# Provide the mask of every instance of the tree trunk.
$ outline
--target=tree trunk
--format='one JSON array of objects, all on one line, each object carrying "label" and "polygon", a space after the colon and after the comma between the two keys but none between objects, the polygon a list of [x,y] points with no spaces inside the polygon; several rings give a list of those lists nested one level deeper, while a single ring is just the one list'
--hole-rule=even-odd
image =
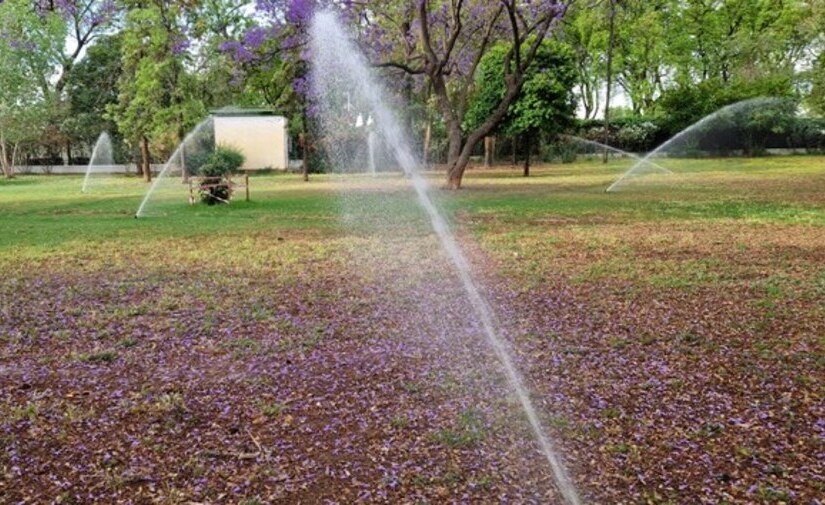
[{"label": "tree trunk", "polygon": [[530,173],[530,161],[531,151],[532,147],[531,136],[528,135],[524,137],[524,152],[523,177],[529,177]]},{"label": "tree trunk", "polygon": [[11,161],[11,163],[12,173],[17,163],[17,156],[20,144],[15,142],[12,152]]},{"label": "tree trunk", "polygon": [[494,158],[494,145],[495,137],[489,136],[484,137],[484,165],[486,168],[490,168],[493,166]]},{"label": "tree trunk", "polygon": [[448,135],[448,154],[447,163],[451,167],[457,163],[461,154],[462,145],[462,134],[460,126],[457,122],[452,122],[449,124]]},{"label": "tree trunk", "polygon": [[72,165],[73,160],[72,151],[71,141],[67,140],[66,145],[67,165]]},{"label": "tree trunk", "polygon": [[460,189],[464,171],[469,163],[470,151],[466,149],[461,152],[461,153],[454,164],[449,165],[447,184],[447,189],[455,190]]},{"label": "tree trunk", "polygon": [[513,135],[511,142],[512,142],[512,164],[513,166],[517,166],[517,157],[518,141],[519,137],[517,135]]},{"label": "tree trunk", "polygon": [[143,177],[146,182],[151,182],[152,178],[150,159],[149,142],[148,138],[145,136],[143,136],[140,143],[141,153],[141,162]]},{"label": "tree trunk", "polygon": [[435,75],[430,74],[434,94],[447,126],[449,146],[448,151],[448,164],[447,189],[459,189],[464,171],[468,165],[470,157],[477,144],[486,136],[490,134],[505,116],[509,107],[517,97],[523,85],[523,76],[513,77],[508,77],[507,90],[500,103],[490,116],[464,140],[461,125],[461,120],[452,108],[443,75],[439,74]]},{"label": "tree trunk", "polygon": [[302,107],[302,132],[300,136],[302,152],[302,173],[304,182],[309,182],[309,158],[308,153],[309,149],[309,145],[307,121],[308,121],[306,107]]},{"label": "tree trunk", "polygon": [[182,175],[182,181],[184,184],[188,184],[190,175],[187,168],[186,164],[185,143],[182,142],[180,146],[180,159]]},{"label": "tree trunk", "polygon": [[423,145],[423,151],[422,155],[423,159],[423,164],[425,168],[429,166],[429,158],[431,145],[432,125],[430,120],[428,119],[425,127]]},{"label": "tree trunk", "polygon": [[604,120],[604,141],[605,147],[603,151],[603,164],[608,162],[608,147],[610,139],[610,119],[609,115],[612,81],[612,70],[613,54],[615,42],[615,0],[610,0],[609,23],[609,41],[607,58],[606,79],[606,94]]},{"label": "tree trunk", "polygon": [[[448,150],[447,163],[449,167],[448,172],[451,172],[453,167],[457,164],[462,152],[462,137],[461,120],[457,118],[450,102],[446,84],[443,75],[430,75],[433,93],[436,97],[436,101],[446,124],[448,139]],[[451,186],[448,177],[448,186]]]},{"label": "tree trunk", "polygon": [[309,182],[309,161],[306,135],[303,131],[299,136],[299,143],[301,148],[302,160],[302,178],[304,182]]},{"label": "tree trunk", "polygon": [[10,178],[7,168],[8,163],[7,163],[5,143],[0,140],[0,169],[2,169],[5,178]]},{"label": "tree trunk", "polygon": [[471,154],[473,149],[479,140],[478,139],[474,140],[470,139],[464,146],[464,147],[456,158],[454,162],[448,165],[448,174],[446,189],[456,190],[461,188],[461,184],[464,172],[469,163]]},{"label": "tree trunk", "polygon": [[8,152],[8,146],[4,139],[0,137],[0,164],[5,178],[10,179],[14,177],[14,167],[12,162],[10,162]]}]

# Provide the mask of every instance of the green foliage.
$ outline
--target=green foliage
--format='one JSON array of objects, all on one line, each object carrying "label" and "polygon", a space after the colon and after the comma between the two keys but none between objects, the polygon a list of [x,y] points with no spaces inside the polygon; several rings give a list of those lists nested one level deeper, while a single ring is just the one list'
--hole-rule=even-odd
[{"label": "green foliage", "polygon": [[116,122],[119,129],[127,140],[135,144],[145,138],[154,144],[158,144],[162,152],[169,152],[206,113],[206,107],[194,94],[194,78],[185,71],[186,53],[175,49],[185,38],[185,22],[188,11],[184,5],[149,2],[132,8],[127,15],[123,31],[122,74],[118,82],[119,91],[118,104],[107,106],[108,116]]},{"label": "green foliage", "polygon": [[224,146],[218,146],[215,150],[206,157],[206,162],[200,166],[196,174],[206,177],[220,177],[231,174],[236,173],[244,163],[245,159],[244,155],[239,151],[233,148]]},{"label": "green foliage", "polygon": [[696,84],[689,84],[668,89],[656,103],[656,111],[661,118],[661,123],[665,130],[673,135],[695,122],[727,105],[748,99],[760,97],[793,97],[792,83],[787,76],[777,75],[770,75],[759,79],[725,82],[715,79]]},{"label": "green foliage", "polygon": [[259,105],[263,102],[256,94],[247,91],[249,87],[240,85],[237,81],[237,71],[230,55],[220,49],[223,43],[238,38],[255,24],[253,17],[246,14],[247,0],[207,0],[193,3],[188,13],[188,36],[196,42],[189,56],[195,72],[190,71],[192,79],[193,95],[212,109],[234,104]]},{"label": "green foliage", "polygon": [[122,49],[122,37],[118,35],[101,37],[96,43],[88,48],[85,58],[76,65],[67,79],[65,90],[68,96],[69,116],[64,122],[64,131],[75,139],[93,143],[101,131],[105,130],[112,134],[116,134],[116,125],[110,120],[104,119],[107,107],[118,102],[118,81],[122,73],[121,53]]},{"label": "green foliage", "polygon": [[796,120],[791,128],[790,141],[792,146],[803,148],[809,153],[821,153],[825,152],[825,118],[819,118],[801,117]]},{"label": "green foliage", "polygon": [[609,43],[609,14],[612,6],[615,13],[615,37],[613,49],[614,82],[621,88],[636,115],[652,115],[657,98],[669,88],[678,87],[690,88],[708,81],[717,81],[725,84],[758,80],[767,75],[774,75],[797,81],[809,55],[821,53],[821,34],[825,25],[823,3],[794,0],[780,2],[737,0],[716,1],[642,0],[591,1],[572,0],[564,23],[563,38],[572,46],[578,74],[577,87],[586,119],[595,118],[600,105],[599,100],[606,79],[605,61]]},{"label": "green foliage", "polygon": [[48,123],[49,111],[55,101],[48,80],[54,75],[66,35],[66,25],[60,17],[54,14],[40,16],[31,9],[31,3],[23,0],[8,0],[0,4],[0,80],[0,164],[8,178],[12,175],[11,171],[22,144],[39,142]]},{"label": "green foliage", "polygon": [[599,105],[599,93],[604,77],[604,60],[602,56],[606,51],[608,42],[606,18],[601,9],[595,9],[573,2],[565,21],[565,28],[561,34],[562,38],[572,49],[573,58],[577,76],[576,87],[585,118],[590,119],[596,115]]},{"label": "green foliage", "polygon": [[810,94],[808,98],[808,104],[812,110],[819,114],[825,115],[825,52],[823,52],[816,61],[811,72],[811,79],[812,85]]},{"label": "green foliage", "polygon": [[220,203],[226,203],[231,199],[232,189],[227,176],[237,172],[244,162],[244,155],[231,147],[219,146],[214,152],[208,155],[204,164],[199,167],[196,174],[203,177],[199,190],[201,201],[209,205]]},{"label": "green foliage", "polygon": [[[547,39],[540,46],[531,66],[527,71],[521,94],[510,106],[504,119],[498,127],[498,132],[510,135],[524,135],[533,136],[541,132],[547,135],[556,135],[572,124],[575,111],[573,88],[577,76],[569,47],[555,40]],[[475,129],[488,118],[504,96],[506,88],[503,69],[509,46],[497,45],[488,52],[481,61],[476,80],[476,87],[465,118],[464,131]]]}]

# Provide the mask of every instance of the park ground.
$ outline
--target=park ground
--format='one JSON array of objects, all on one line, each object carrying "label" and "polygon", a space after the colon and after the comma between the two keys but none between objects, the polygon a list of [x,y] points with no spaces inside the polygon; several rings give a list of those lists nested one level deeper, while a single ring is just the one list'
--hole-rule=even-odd
[{"label": "park ground", "polygon": [[[88,195],[79,194],[79,176],[20,176],[0,186],[0,503],[551,503],[559,499],[550,474],[473,325],[473,318],[400,176],[352,177],[344,184],[321,174],[305,184],[294,175],[262,175],[251,178],[252,201],[212,207],[186,205],[186,194],[161,193],[145,218],[132,218],[145,187],[138,179],[98,177]],[[496,313],[540,413],[585,502],[609,504],[778,503],[820,504],[825,486],[825,157],[796,156],[754,159],[670,160],[675,174],[634,180],[614,194],[603,191],[629,164],[624,161],[539,166],[528,180],[511,168],[469,171],[461,192],[436,191],[436,200],[451,222]]]}]

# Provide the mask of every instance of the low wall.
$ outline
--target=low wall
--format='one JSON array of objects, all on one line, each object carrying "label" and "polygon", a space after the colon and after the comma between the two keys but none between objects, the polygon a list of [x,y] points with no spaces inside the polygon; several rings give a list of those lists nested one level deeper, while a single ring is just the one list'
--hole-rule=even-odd
[{"label": "low wall", "polygon": [[[41,174],[64,175],[85,175],[88,165],[56,165],[54,166],[15,166],[14,170],[16,174]],[[106,174],[137,174],[137,168],[133,163],[128,165],[96,165],[93,172],[95,175]],[[302,164],[302,160],[290,160],[289,167],[290,170],[300,170]],[[152,171],[155,175],[165,166],[161,164],[151,164]]]},{"label": "low wall", "polygon": [[[15,166],[15,174],[39,174],[82,175],[86,173],[88,165],[56,165],[52,166]],[[136,174],[137,170],[136,165],[95,165],[93,174]],[[152,171],[157,173],[164,165],[152,164]]]}]

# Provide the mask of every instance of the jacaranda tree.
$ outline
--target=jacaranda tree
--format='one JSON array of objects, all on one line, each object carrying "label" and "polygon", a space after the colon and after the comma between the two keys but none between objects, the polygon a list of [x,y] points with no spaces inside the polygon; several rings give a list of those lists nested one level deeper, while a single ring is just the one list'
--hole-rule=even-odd
[{"label": "jacaranda tree", "polygon": [[[314,10],[333,6],[349,24],[375,66],[400,71],[414,78],[421,78],[433,95],[448,135],[448,159],[447,188],[460,189],[463,175],[475,146],[504,119],[510,106],[520,94],[530,67],[543,40],[551,35],[553,27],[564,13],[564,6],[555,0],[527,2],[516,0],[380,0],[365,0],[360,2],[324,0],[261,0],[257,3],[259,11],[269,19],[269,27],[255,29],[256,38],[233,48],[240,59],[264,45],[266,37],[279,37],[282,48],[291,47],[299,58],[307,59],[306,30]],[[506,43],[509,48],[501,62],[501,72],[506,91],[486,119],[469,132],[462,128],[470,95],[474,87],[476,70],[483,57],[498,43]],[[296,75],[293,84],[296,89],[306,88],[306,75]]]}]

